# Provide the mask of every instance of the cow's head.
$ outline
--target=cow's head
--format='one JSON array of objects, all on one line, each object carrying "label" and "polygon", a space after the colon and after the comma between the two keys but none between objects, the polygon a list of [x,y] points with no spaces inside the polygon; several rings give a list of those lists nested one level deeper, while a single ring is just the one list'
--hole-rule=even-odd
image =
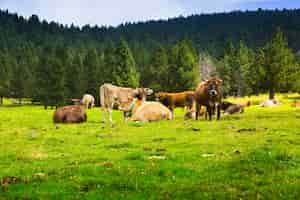
[{"label": "cow's head", "polygon": [[140,100],[144,100],[145,101],[147,96],[152,94],[153,92],[153,90],[149,88],[136,88],[133,93],[135,99],[136,98]]},{"label": "cow's head", "polygon": [[166,96],[164,92],[157,92],[156,94],[155,92],[155,97],[156,101],[162,101],[162,99]]},{"label": "cow's head", "polygon": [[215,98],[221,95],[219,87],[222,82],[222,80],[218,78],[214,77],[216,78],[209,79],[211,80],[206,80],[204,84],[205,84],[207,91],[208,95],[212,98]]}]

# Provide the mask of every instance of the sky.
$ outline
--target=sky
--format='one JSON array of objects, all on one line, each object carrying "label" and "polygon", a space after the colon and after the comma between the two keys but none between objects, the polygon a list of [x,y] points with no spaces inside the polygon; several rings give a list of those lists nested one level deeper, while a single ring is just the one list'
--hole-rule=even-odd
[{"label": "sky", "polygon": [[226,12],[234,10],[255,10],[258,8],[269,9],[300,8],[300,0],[0,0],[0,8],[23,16],[28,17],[34,14],[38,15],[41,19],[58,22],[64,24],[74,24],[78,26],[82,26],[86,24],[102,26],[103,25],[110,25],[115,26],[127,22],[133,22],[150,20],[165,19],[180,16],[187,16],[192,14],[196,14],[220,12]]}]

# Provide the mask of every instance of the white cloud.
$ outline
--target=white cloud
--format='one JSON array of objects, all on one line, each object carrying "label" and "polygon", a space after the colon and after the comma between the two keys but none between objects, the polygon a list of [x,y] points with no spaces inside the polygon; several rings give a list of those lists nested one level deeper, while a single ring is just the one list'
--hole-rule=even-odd
[{"label": "white cloud", "polygon": [[91,24],[106,25],[117,25],[124,22],[141,21],[152,19],[165,19],[165,18],[198,13],[206,13],[227,11],[237,9],[238,4],[252,2],[265,2],[271,0],[0,0],[0,7],[3,9],[8,9],[21,15],[29,16],[33,14],[39,15],[41,19],[53,20],[65,24],[69,24],[73,23],[77,25]]}]

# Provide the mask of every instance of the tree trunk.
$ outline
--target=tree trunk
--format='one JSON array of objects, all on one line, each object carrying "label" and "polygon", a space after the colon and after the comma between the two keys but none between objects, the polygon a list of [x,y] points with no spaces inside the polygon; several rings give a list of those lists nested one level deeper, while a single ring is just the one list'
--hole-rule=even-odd
[{"label": "tree trunk", "polygon": [[273,100],[275,96],[275,92],[274,88],[270,88],[269,93],[269,100]]},{"label": "tree trunk", "polygon": [[0,96],[0,105],[3,105],[3,96]]}]

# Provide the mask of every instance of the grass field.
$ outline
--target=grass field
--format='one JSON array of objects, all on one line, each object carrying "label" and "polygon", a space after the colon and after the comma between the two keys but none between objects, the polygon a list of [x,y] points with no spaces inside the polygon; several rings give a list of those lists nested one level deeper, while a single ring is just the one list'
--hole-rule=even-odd
[{"label": "grass field", "polygon": [[[40,106],[24,106],[20,107],[8,106],[0,107],[0,200],[5,199],[300,199],[300,109],[292,108],[289,104],[300,96],[294,95],[281,95],[279,98],[284,104],[276,108],[261,108],[255,105],[246,109],[245,113],[229,116],[222,116],[221,121],[213,121],[209,122],[202,119],[198,121],[184,121],[182,109],[176,110],[176,119],[172,121],[164,121],[157,123],[123,123],[120,112],[113,112],[117,127],[111,128],[100,123],[101,116],[100,109],[96,108],[88,111],[88,122],[80,125],[53,125],[52,120],[53,110],[45,110]],[[252,97],[252,102],[257,103],[266,97]],[[236,102],[240,99],[230,99]],[[4,102],[9,105],[9,99]]]}]

